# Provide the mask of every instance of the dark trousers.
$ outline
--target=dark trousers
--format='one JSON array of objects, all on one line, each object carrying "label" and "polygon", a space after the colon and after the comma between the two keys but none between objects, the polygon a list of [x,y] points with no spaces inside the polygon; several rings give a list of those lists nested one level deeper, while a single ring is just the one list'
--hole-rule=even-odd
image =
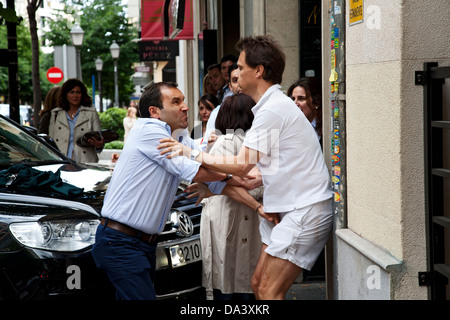
[{"label": "dark trousers", "polygon": [[104,270],[112,283],[116,289],[116,296],[118,300],[156,300],[156,295],[153,283],[156,263],[156,244],[150,244],[116,230],[100,225],[99,225],[96,235],[96,241],[92,250],[92,254],[97,267]]}]

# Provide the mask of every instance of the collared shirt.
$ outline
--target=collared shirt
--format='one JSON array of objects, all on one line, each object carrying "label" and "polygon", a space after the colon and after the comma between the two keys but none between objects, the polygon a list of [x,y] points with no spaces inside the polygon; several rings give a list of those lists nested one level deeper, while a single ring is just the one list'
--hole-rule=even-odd
[{"label": "collared shirt", "polygon": [[259,151],[263,155],[257,165],[260,170],[265,188],[263,200],[265,212],[286,212],[328,199],[332,197],[330,178],[316,133],[310,123],[295,103],[280,90],[280,86],[274,85],[268,89],[252,110],[255,116],[251,129],[247,132],[244,144],[248,148]]},{"label": "collared shirt", "polygon": [[68,122],[70,131],[69,144],[67,152],[67,155],[68,157],[77,161],[75,152],[74,151],[74,130],[80,111],[81,108],[79,108],[75,115],[73,119],[70,117],[68,112],[66,112]]},{"label": "collared shirt", "polygon": [[[113,175],[106,194],[102,211],[102,216],[127,225],[141,231],[151,234],[159,233],[163,230],[179,184],[183,180],[192,181],[199,169],[200,164],[185,157],[181,156],[168,160],[166,155],[161,155],[157,147],[163,138],[171,137],[171,129],[166,123],[156,119],[140,118],[136,122],[127,139],[126,143],[119,159],[115,166]],[[192,148],[195,144],[185,129],[177,137],[180,142]],[[220,193],[226,184],[218,181],[215,189],[210,187],[211,191]]]}]

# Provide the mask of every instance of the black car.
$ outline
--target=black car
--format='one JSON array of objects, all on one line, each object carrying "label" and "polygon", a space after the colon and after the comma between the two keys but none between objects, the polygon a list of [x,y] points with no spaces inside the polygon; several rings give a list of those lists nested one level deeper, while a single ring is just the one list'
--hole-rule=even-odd
[{"label": "black car", "polygon": [[[104,274],[95,265],[90,251],[94,242],[96,229],[100,220],[100,214],[104,196],[111,176],[111,169],[96,166],[76,163],[63,155],[43,137],[39,136],[4,117],[0,115],[0,299],[23,299],[72,298],[89,299],[94,298],[115,299],[115,291]],[[187,199],[181,185],[165,228],[158,240],[155,288],[158,299],[177,298],[203,298],[203,291],[201,287],[201,254],[199,238],[200,213],[202,208],[195,206],[195,199]]]}]

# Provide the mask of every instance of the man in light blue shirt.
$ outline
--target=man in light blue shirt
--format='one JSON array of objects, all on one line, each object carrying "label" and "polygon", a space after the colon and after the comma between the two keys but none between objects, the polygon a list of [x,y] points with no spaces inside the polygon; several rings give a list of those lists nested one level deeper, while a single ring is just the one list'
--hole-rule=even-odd
[{"label": "man in light blue shirt", "polygon": [[147,300],[156,299],[153,283],[155,264],[156,235],[163,230],[179,184],[182,180],[199,182],[218,181],[210,184],[211,193],[220,194],[227,183],[220,181],[228,179],[226,174],[208,171],[198,163],[185,157],[178,157],[174,160],[170,160],[163,156],[157,148],[161,139],[170,137],[192,148],[196,145],[188,136],[185,130],[188,126],[187,117],[188,107],[184,100],[184,96],[174,83],[154,83],[142,95],[139,104],[141,118],[137,120],[127,139],[125,146],[116,165],[106,194],[102,211],[102,221],[97,231],[96,242],[92,251],[97,266],[104,270],[116,288],[118,299]]}]

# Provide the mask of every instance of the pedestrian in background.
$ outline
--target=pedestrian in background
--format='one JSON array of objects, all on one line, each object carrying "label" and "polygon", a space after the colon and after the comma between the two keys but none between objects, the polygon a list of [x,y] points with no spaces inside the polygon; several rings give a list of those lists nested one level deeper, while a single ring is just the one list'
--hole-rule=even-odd
[{"label": "pedestrian in background", "polygon": [[223,77],[225,81],[225,85],[222,89],[223,93],[223,99],[233,94],[230,89],[229,82],[230,84],[230,74],[229,70],[231,66],[235,63],[237,63],[238,59],[237,57],[231,54],[227,54],[229,55],[226,55],[222,58],[220,63],[221,67],[221,72]]},{"label": "pedestrian in background", "polygon": [[61,152],[78,162],[83,163],[97,163],[99,160],[97,153],[102,151],[104,144],[103,137],[99,140],[94,138],[88,140],[89,146],[82,146],[76,143],[84,134],[95,131],[100,131],[101,127],[98,113],[92,105],[92,98],[88,95],[86,86],[79,79],[69,79],[62,86],[58,101],[58,108],[51,110],[51,115],[49,129],[49,134],[53,139]]},{"label": "pedestrian in background", "polygon": [[201,123],[193,128],[191,132],[191,138],[195,140],[198,144],[202,144],[203,139],[205,135],[206,126],[211,114],[215,108],[219,105],[219,101],[217,99],[215,95],[210,94],[206,94],[201,97],[198,102],[199,111],[199,115]]},{"label": "pedestrian in background", "polygon": [[300,79],[292,84],[287,91],[287,95],[291,98],[304,114],[314,128],[321,143],[322,141],[322,99],[321,86],[318,78],[306,77]]},{"label": "pedestrian in background", "polygon": [[224,96],[223,87],[225,86],[226,82],[221,72],[221,65],[219,63],[211,65],[207,68],[208,72],[208,78],[215,92],[215,94],[220,104],[222,101]]},{"label": "pedestrian in background", "polygon": [[137,108],[133,106],[129,106],[127,110],[127,114],[125,118],[123,119],[124,135],[124,143],[126,140],[128,135],[131,130],[137,119]]},{"label": "pedestrian in background", "polygon": [[[221,105],[219,104],[211,113],[206,125],[204,137],[202,141],[201,145],[201,149],[208,152],[217,137],[215,133],[215,123],[218,113],[220,109]],[[233,63],[228,69],[229,76],[228,77],[229,80],[227,84],[229,88],[228,94],[224,98],[224,100],[231,95],[239,93],[240,91],[238,83],[239,74],[239,70],[237,64]]]},{"label": "pedestrian in background", "polygon": [[58,104],[59,95],[61,88],[60,86],[55,86],[50,89],[45,98],[43,105],[43,109],[40,111],[39,116],[40,117],[38,133],[41,134],[49,134],[49,129],[51,114],[51,110],[57,108]]}]

